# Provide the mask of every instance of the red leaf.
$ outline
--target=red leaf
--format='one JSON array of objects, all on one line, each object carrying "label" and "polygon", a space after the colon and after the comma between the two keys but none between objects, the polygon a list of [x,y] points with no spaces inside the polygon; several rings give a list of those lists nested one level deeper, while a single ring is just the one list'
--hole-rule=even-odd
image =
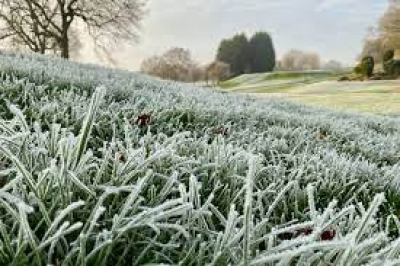
[{"label": "red leaf", "polygon": [[136,124],[140,126],[145,126],[149,124],[151,120],[151,116],[147,114],[145,114],[138,116],[138,117],[136,121]]}]

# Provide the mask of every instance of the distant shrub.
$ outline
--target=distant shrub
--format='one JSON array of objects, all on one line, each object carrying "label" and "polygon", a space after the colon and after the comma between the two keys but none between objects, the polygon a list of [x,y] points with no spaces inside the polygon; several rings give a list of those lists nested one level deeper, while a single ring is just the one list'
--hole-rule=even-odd
[{"label": "distant shrub", "polygon": [[361,64],[359,64],[354,68],[354,72],[359,75],[361,75],[365,72],[364,67],[364,65],[360,63]]},{"label": "distant shrub", "polygon": [[393,59],[395,55],[395,51],[393,50],[389,50],[385,52],[383,56],[383,61],[384,63]]},{"label": "distant shrub", "polygon": [[385,62],[383,66],[384,66],[384,68],[386,75],[393,77],[399,77],[400,75],[400,61],[398,60],[391,59],[391,60]]},{"label": "distant shrub", "polygon": [[359,64],[355,67],[354,72],[359,75],[370,77],[372,77],[374,71],[375,63],[373,57],[369,56],[365,57],[364,57]]},{"label": "distant shrub", "polygon": [[351,80],[350,77],[346,76],[342,76],[344,77],[341,77],[337,80],[341,82],[346,81],[350,81]]}]

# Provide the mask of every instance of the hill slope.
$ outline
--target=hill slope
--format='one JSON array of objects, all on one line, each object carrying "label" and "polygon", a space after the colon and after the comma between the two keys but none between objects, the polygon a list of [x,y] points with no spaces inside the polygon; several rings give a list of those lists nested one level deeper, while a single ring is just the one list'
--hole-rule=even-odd
[{"label": "hill slope", "polygon": [[341,75],[341,73],[337,73],[325,71],[300,71],[296,72],[278,72],[254,74],[245,74],[222,83],[221,88],[231,91],[245,93],[270,93],[283,92],[288,90],[295,89],[300,86],[317,83],[331,79],[334,79]]},{"label": "hill slope", "polygon": [[387,114],[391,115],[400,113],[400,97],[397,96],[400,91],[400,80],[386,81],[340,82],[336,81],[339,74],[320,71],[315,72],[281,72],[262,74],[244,75],[225,82],[221,86],[223,90],[238,93],[250,94],[256,97],[279,97],[287,99],[303,104],[326,107],[342,110],[380,114]]},{"label": "hill slope", "polygon": [[148,263],[172,265],[276,265],[309,265],[318,261],[339,265],[359,265],[383,263],[398,264],[399,232],[397,215],[400,209],[399,188],[400,119],[328,111],[294,104],[275,99],[261,100],[157,80],[137,74],[42,57],[3,53],[0,57],[0,142],[0,265],[41,265],[52,264],[75,265],[142,265]]}]

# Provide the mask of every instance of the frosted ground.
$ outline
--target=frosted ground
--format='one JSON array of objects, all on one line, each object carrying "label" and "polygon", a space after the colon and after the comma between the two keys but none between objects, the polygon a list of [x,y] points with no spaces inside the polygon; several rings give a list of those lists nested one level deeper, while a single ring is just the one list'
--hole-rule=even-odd
[{"label": "frosted ground", "polygon": [[400,119],[384,116],[355,114],[305,106],[278,99],[260,99],[160,81],[133,73],[74,63],[38,56],[3,54],[0,58],[1,79],[0,84],[0,265],[301,265],[399,265],[400,243],[400,199],[399,195],[400,153]]}]

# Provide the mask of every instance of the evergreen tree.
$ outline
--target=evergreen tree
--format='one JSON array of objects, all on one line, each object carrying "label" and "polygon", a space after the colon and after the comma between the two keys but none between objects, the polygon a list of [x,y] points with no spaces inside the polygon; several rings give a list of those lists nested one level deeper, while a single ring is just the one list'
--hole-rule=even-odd
[{"label": "evergreen tree", "polygon": [[230,65],[231,72],[232,76],[236,76],[250,72],[249,71],[248,40],[245,34],[237,34],[233,38],[224,40],[220,44],[217,55],[217,60],[225,63]]},{"label": "evergreen tree", "polygon": [[272,40],[269,34],[265,32],[258,32],[251,38],[249,44],[248,48],[249,60],[249,64],[251,73],[260,73],[269,72],[273,71],[276,65],[276,58],[275,51]]}]

